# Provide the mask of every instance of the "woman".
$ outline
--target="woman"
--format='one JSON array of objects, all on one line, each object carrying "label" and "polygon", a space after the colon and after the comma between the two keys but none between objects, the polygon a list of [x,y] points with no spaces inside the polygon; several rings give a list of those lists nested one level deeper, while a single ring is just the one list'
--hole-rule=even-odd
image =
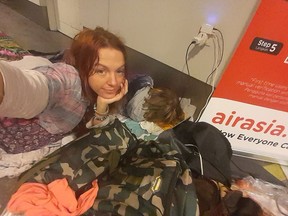
[{"label": "woman", "polygon": [[121,100],[123,96],[127,93],[128,85],[126,78],[126,56],[125,47],[120,38],[108,31],[98,26],[95,30],[85,29],[75,37],[69,50],[65,53],[64,62],[53,64],[46,59],[32,56],[26,56],[23,60],[16,62],[8,62],[0,61],[0,148],[11,154],[33,151],[58,140],[77,126],[85,114],[89,105],[95,105],[95,111],[94,116],[88,124],[89,127],[109,121],[107,117],[110,113],[109,106],[114,103]]}]

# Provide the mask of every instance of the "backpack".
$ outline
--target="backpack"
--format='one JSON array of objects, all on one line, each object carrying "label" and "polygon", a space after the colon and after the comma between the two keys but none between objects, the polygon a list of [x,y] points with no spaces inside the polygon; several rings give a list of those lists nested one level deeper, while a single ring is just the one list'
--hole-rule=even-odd
[{"label": "backpack", "polygon": [[28,182],[38,182],[47,184],[56,179],[66,178],[70,187],[74,190],[77,197],[90,188],[93,180],[97,179],[99,188],[98,193],[93,205],[84,215],[121,215],[126,216],[145,215],[152,216],[173,215],[190,216],[197,215],[198,207],[196,194],[192,178],[192,174],[189,168],[179,152],[172,145],[155,141],[149,141],[139,140],[130,132],[128,128],[117,119],[114,122],[102,128],[95,129],[91,129],[89,133],[78,139],[57,150],[31,168],[20,176],[19,183]]},{"label": "backpack", "polygon": [[220,182],[225,185],[229,187],[231,186],[231,170],[230,163],[232,155],[232,150],[231,145],[227,138],[223,135],[221,131],[212,125],[208,123],[204,122],[194,122],[186,120],[177,125],[173,128],[165,131],[160,134],[157,139],[159,142],[166,143],[170,143],[176,147],[181,154],[191,170],[196,174]]},{"label": "backpack", "polygon": [[222,205],[222,201],[219,183],[222,183],[227,190],[229,190],[231,183],[231,175],[230,162],[232,155],[232,151],[230,143],[224,135],[217,128],[210,124],[205,122],[194,122],[185,120],[173,128],[163,132],[158,136],[157,140],[162,143],[168,142],[181,153],[183,159],[192,171],[193,180],[198,200],[199,211],[200,215],[216,215],[214,216],[231,215],[227,213]]}]

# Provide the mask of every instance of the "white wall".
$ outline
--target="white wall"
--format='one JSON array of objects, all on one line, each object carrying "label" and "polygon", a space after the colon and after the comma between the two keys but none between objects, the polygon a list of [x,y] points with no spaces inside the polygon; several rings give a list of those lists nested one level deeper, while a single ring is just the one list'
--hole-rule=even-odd
[{"label": "white wall", "polygon": [[[46,6],[46,0],[27,0],[29,1],[40,6]],[[51,0],[49,0],[49,1],[50,1]]]},{"label": "white wall", "polygon": [[67,35],[72,38],[81,30],[83,25],[81,24],[80,13],[80,3],[84,2],[85,0],[84,1],[76,0],[53,0],[54,8],[56,10],[55,15],[58,28],[59,31]]},{"label": "white wall", "polygon": [[[201,25],[206,23],[212,25],[221,31],[224,37],[225,46],[223,62],[221,64],[218,71],[216,82],[221,75],[241,37],[250,21],[260,0],[176,0],[73,0],[57,0],[60,25],[60,31],[72,37],[84,26],[92,28],[98,25],[105,27],[123,37],[128,46],[162,62],[179,70],[188,73],[184,67],[186,50],[194,36],[196,36]],[[205,82],[208,75],[211,73],[214,60],[214,51],[212,39],[209,39],[205,47],[201,49],[196,48],[191,51],[192,55],[188,62],[191,76],[192,76]]]}]

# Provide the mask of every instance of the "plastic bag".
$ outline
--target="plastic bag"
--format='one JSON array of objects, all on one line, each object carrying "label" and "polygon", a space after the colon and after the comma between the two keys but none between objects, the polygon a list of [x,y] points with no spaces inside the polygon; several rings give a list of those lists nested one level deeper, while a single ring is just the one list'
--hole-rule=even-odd
[{"label": "plastic bag", "polygon": [[237,180],[232,184],[232,189],[239,190],[243,192],[244,196],[249,197],[259,204],[264,211],[270,215],[281,216],[288,216],[288,188],[283,186],[273,184],[260,179],[256,179],[250,176]]}]

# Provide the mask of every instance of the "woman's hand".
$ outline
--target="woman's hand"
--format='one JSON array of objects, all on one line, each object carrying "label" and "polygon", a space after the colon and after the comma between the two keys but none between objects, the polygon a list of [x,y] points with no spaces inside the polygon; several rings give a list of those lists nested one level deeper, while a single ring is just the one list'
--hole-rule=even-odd
[{"label": "woman's hand", "polygon": [[97,99],[97,112],[101,113],[105,113],[108,109],[108,105],[120,100],[125,96],[128,91],[128,81],[126,78],[122,84],[121,84],[119,92],[112,98],[108,99],[98,96]]}]

